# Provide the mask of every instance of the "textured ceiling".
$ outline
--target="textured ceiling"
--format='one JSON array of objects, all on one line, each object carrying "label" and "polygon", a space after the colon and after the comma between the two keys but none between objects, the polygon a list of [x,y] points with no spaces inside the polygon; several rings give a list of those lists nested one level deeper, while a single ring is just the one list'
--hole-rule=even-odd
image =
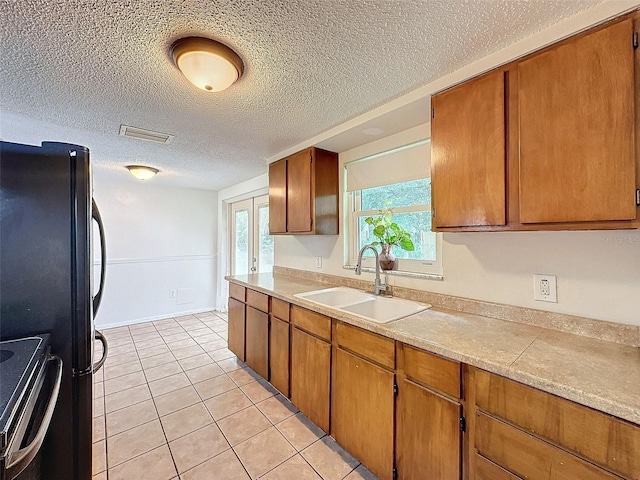
[{"label": "textured ceiling", "polygon": [[[163,170],[156,182],[216,190],[266,172],[265,159],[400,95],[401,95],[600,2],[583,0],[247,0],[243,1],[161,0],[0,0],[0,134],[5,141],[36,142],[43,140],[71,141],[89,146],[97,175],[110,171],[125,177],[124,164],[145,163]],[[175,39],[196,34],[220,40],[235,49],[245,62],[245,76],[228,90],[215,95],[192,87],[169,60],[169,47]],[[176,135],[171,145],[161,145],[116,136],[121,123]]]}]

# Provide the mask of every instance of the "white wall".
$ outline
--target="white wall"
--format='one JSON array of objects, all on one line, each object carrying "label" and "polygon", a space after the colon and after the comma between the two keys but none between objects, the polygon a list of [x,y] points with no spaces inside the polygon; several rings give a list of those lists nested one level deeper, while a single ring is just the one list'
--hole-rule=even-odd
[{"label": "white wall", "polygon": [[[106,232],[108,258],[105,290],[101,307],[96,317],[96,326],[100,328],[214,309],[217,213],[216,207],[217,193],[211,191],[164,186],[132,179],[126,182],[115,183],[111,180],[96,178],[94,182],[94,197],[100,210]],[[170,298],[171,289],[176,291],[176,297]],[[95,271],[94,278],[99,278],[99,272]]]},{"label": "white wall", "polygon": [[[389,276],[389,284],[463,297],[557,312],[629,324],[640,325],[640,230],[620,231],[610,231],[443,233],[443,281]],[[356,278],[354,272],[343,269],[343,234],[336,236],[305,237],[301,236],[277,236],[275,243],[275,265]],[[341,163],[410,143],[428,137],[429,126],[426,124],[339,154]],[[536,273],[558,276],[558,304],[533,301],[533,277]],[[323,256],[323,269],[316,268],[316,256]],[[361,278],[373,281],[373,274],[363,273]],[[341,233],[344,224],[341,220]]]},{"label": "white wall", "polygon": [[[392,284],[458,296],[631,324],[640,325],[640,230],[627,231],[531,232],[453,233],[443,235],[443,281],[389,277]],[[359,116],[268,158],[273,161],[313,145],[328,146],[333,139],[374,119],[426,98],[435,92],[512,60],[638,6],[638,0],[613,0],[597,4],[593,8],[548,28],[461,68]],[[343,240],[341,236],[277,236],[275,242],[275,265],[345,276],[354,276],[353,272],[343,269]],[[423,138],[428,126],[420,127],[341,153],[341,162],[399,146]],[[533,273],[558,275],[558,304],[535,302],[533,297]],[[323,256],[323,269],[316,269],[316,256]],[[372,280],[373,275],[364,273],[363,278]]]}]

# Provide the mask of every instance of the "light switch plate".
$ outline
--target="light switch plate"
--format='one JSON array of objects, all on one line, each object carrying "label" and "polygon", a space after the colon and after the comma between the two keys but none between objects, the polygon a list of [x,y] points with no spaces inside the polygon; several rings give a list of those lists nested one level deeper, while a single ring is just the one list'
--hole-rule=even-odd
[{"label": "light switch plate", "polygon": [[555,303],[557,303],[557,279],[555,275],[550,275],[534,274],[534,300]]}]

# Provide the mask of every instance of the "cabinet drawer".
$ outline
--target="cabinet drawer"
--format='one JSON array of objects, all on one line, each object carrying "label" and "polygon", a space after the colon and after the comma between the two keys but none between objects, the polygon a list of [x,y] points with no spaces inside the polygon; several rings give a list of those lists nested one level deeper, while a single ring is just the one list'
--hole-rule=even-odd
[{"label": "cabinet drawer", "polygon": [[571,454],[516,428],[506,424],[483,413],[478,413],[475,431],[475,447],[481,455],[523,478],[553,480],[614,480],[619,478]]},{"label": "cabinet drawer", "polygon": [[520,478],[514,475],[478,454],[475,454],[475,480],[521,480]]},{"label": "cabinet drawer", "polygon": [[358,354],[374,362],[391,369],[395,368],[395,344],[394,340],[379,335],[341,322],[336,322],[334,330],[335,338],[339,346]]},{"label": "cabinet drawer", "polygon": [[289,303],[276,298],[272,298],[271,303],[271,311],[272,315],[283,321],[289,322],[289,309],[290,305]]},{"label": "cabinet drawer", "polygon": [[317,336],[327,341],[331,341],[331,319],[328,317],[294,305],[292,304],[290,314],[292,323],[301,329]]},{"label": "cabinet drawer", "polygon": [[521,428],[580,455],[595,463],[634,480],[640,479],[640,427],[547,393],[481,370],[475,370],[476,403],[480,408]]},{"label": "cabinet drawer", "polygon": [[268,295],[258,292],[253,290],[247,289],[246,295],[247,303],[248,305],[266,313],[268,312],[269,299]]},{"label": "cabinet drawer", "polygon": [[461,398],[461,372],[460,363],[455,361],[444,358],[404,344],[399,344],[398,368],[404,371],[407,376],[415,382],[440,391],[457,399]]},{"label": "cabinet drawer", "polygon": [[242,302],[245,302],[245,296],[246,288],[243,286],[237,285],[239,284],[230,283],[229,286],[229,296],[238,300]]}]

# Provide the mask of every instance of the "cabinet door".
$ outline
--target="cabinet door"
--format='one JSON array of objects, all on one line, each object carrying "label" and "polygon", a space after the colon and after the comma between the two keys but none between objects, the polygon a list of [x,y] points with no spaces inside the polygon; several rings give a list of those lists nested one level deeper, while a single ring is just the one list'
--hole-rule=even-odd
[{"label": "cabinet door", "polygon": [[311,232],[312,207],[312,174],[311,155],[310,150],[305,150],[287,158],[287,232]]},{"label": "cabinet door", "polygon": [[396,407],[396,463],[399,479],[411,480],[417,479],[459,480],[461,471],[461,441],[460,420],[462,409],[460,404],[404,379],[399,382],[399,388]]},{"label": "cabinet door", "polygon": [[245,351],[246,363],[257,373],[264,378],[268,380],[268,352],[269,348],[268,339],[268,314],[255,309],[255,308],[247,306],[246,315],[246,342]]},{"label": "cabinet door", "polygon": [[229,298],[228,309],[228,347],[240,360],[245,361],[245,304],[233,298]]},{"label": "cabinet door", "polygon": [[332,390],[331,431],[336,441],[359,460],[375,475],[382,480],[393,480],[393,457],[394,373],[377,366],[338,348],[334,349]]},{"label": "cabinet door", "polygon": [[519,87],[518,91],[520,134],[520,219],[521,223],[571,222],[636,219],[635,195],[636,181],[634,150],[634,51],[632,45],[632,19],[627,20],[558,45],[518,64]]},{"label": "cabinet door", "polygon": [[289,349],[290,335],[289,324],[275,317],[271,317],[270,332],[270,347],[269,351],[270,365],[270,381],[273,386],[286,396],[289,397],[289,363],[290,347]]},{"label": "cabinet door", "polygon": [[435,227],[479,226],[484,225],[502,225],[506,224],[505,127],[505,72],[499,70],[443,92],[433,97],[434,117],[432,121],[431,161],[432,183],[433,223]]},{"label": "cabinet door", "polygon": [[269,226],[270,234],[282,233],[286,233],[287,207],[287,166],[286,159],[269,164]]},{"label": "cabinet door", "polygon": [[304,332],[294,327],[292,331],[291,354],[291,399],[293,404],[325,432],[329,432],[330,380],[331,350],[330,344]]}]

